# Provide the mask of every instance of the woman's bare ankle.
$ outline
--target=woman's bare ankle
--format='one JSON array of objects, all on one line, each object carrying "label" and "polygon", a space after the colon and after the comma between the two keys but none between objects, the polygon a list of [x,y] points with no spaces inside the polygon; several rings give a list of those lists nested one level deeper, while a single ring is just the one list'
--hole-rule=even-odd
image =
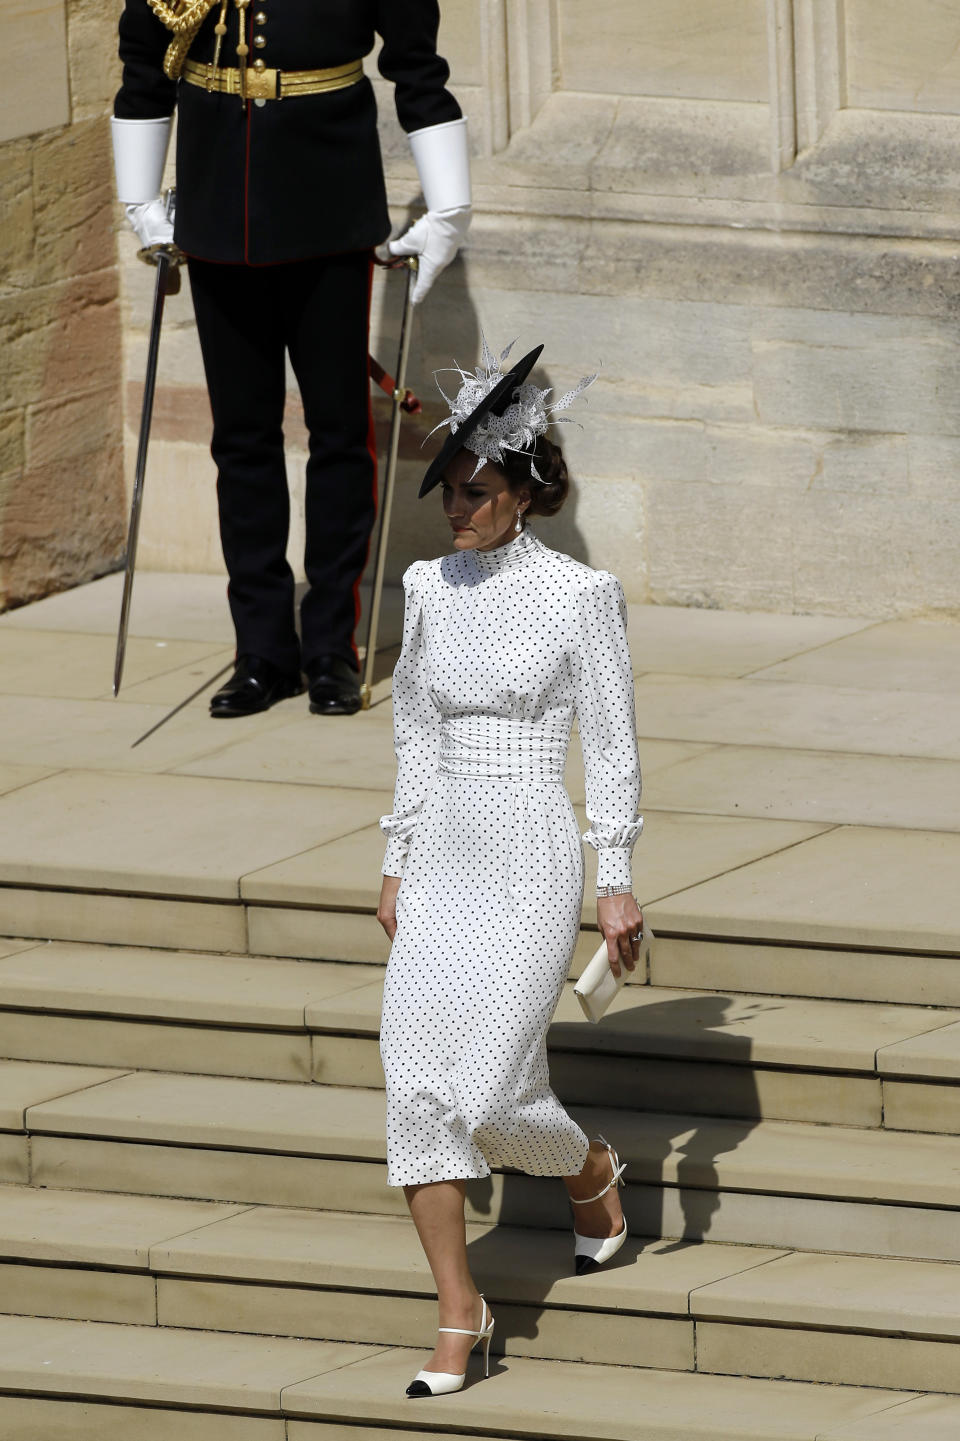
[{"label": "woman's bare ankle", "polygon": [[602,1194],[613,1178],[613,1169],[609,1150],[600,1142],[592,1141],[583,1167],[579,1175],[563,1178],[572,1202],[576,1203],[573,1207],[575,1231],[584,1236],[602,1238],[617,1235],[623,1224],[623,1214],[616,1187],[612,1185]]},{"label": "woman's bare ankle", "polygon": [[612,1169],[608,1161],[609,1153],[599,1142],[591,1141],[583,1167],[578,1175],[565,1177],[564,1182],[572,1200],[582,1201],[597,1194],[611,1177],[606,1173]]},{"label": "woman's bare ankle", "polygon": [[438,1298],[438,1313],[440,1326],[448,1325],[474,1329],[480,1324],[478,1318],[482,1310],[481,1293],[474,1287],[444,1294],[443,1298]]}]

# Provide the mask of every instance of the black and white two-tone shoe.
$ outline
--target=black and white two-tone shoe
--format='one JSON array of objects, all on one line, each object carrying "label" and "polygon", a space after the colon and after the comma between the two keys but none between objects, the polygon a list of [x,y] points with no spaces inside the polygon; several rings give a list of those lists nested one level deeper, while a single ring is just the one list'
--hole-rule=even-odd
[{"label": "black and white two-tone shoe", "polygon": [[[446,1395],[459,1391],[464,1385],[466,1372],[461,1374],[421,1370],[407,1388],[406,1395],[411,1398]],[[489,1377],[489,1348],[494,1329],[494,1319],[484,1298],[481,1295],[482,1309],[479,1331],[448,1327],[439,1327],[441,1333],[471,1336],[482,1346],[484,1354],[485,1377]]]},{"label": "black and white two-tone shoe", "polygon": [[[585,1275],[597,1270],[612,1258],[624,1244],[628,1231],[625,1218],[621,1231],[611,1237],[604,1238],[583,1236],[574,1229],[575,1251],[575,1275]],[[605,1147],[611,1164],[612,1174],[610,1181],[595,1195],[589,1198],[571,1199],[573,1205],[584,1205],[600,1200],[610,1189],[623,1186],[622,1177],[627,1165],[620,1163],[616,1151],[601,1135],[597,1139]]]}]

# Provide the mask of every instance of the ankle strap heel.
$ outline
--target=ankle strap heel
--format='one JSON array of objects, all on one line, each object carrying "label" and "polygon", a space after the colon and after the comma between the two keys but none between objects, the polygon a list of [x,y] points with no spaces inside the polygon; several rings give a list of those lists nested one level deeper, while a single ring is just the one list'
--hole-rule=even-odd
[{"label": "ankle strap heel", "polygon": [[[596,1271],[616,1254],[625,1242],[628,1230],[625,1217],[622,1228],[615,1236],[603,1238],[582,1236],[574,1229],[575,1249],[575,1274],[582,1275]],[[623,1186],[623,1174],[627,1165],[620,1162],[616,1151],[601,1135],[597,1139],[606,1148],[612,1171],[611,1180],[595,1195],[588,1198],[569,1198],[574,1205],[586,1205],[600,1199],[611,1190]]]},{"label": "ankle strap heel", "polygon": [[[408,1387],[406,1393],[408,1397],[415,1398],[450,1394],[460,1390],[464,1384],[466,1372],[459,1374],[421,1370]],[[480,1330],[448,1327],[438,1327],[441,1333],[462,1335],[472,1337],[482,1345],[484,1354],[485,1377],[489,1377],[489,1352],[495,1321],[483,1296],[481,1296],[482,1308]]]}]

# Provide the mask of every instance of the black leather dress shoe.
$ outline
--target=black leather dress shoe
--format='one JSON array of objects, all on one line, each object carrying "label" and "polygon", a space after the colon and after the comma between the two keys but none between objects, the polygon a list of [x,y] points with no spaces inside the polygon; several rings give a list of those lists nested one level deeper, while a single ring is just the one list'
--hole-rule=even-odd
[{"label": "black leather dress shoe", "polygon": [[353,714],[361,708],[360,682],[358,672],[343,658],[336,656],[321,656],[307,666],[307,674],[311,713],[325,715]]},{"label": "black leather dress shoe", "polygon": [[231,718],[250,715],[266,710],[277,702],[301,693],[304,687],[300,675],[282,671],[270,662],[252,655],[238,657],[232,677],[213,696],[210,703],[210,715],[215,718]]}]

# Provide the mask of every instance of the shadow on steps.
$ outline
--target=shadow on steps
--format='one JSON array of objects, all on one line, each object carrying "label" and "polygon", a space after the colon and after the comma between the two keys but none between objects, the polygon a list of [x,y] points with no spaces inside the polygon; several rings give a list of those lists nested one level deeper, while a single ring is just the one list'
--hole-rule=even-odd
[{"label": "shadow on steps", "polygon": [[[635,1110],[662,1112],[667,1123],[659,1152],[645,1143],[643,1165],[629,1164],[622,1198],[632,1236],[606,1270],[629,1268],[652,1241],[664,1237],[664,1187],[677,1190],[683,1222],[682,1233],[660,1251],[678,1251],[709,1238],[712,1221],[722,1204],[716,1158],[735,1150],[761,1120],[761,1106],[751,1062],[752,1039],[723,1029],[735,1001],[731,997],[699,995],[621,1009],[590,1031],[596,1049],[583,1053],[584,1027],[578,1023],[557,1023],[550,1030],[551,1077],[560,1100],[576,1114],[576,1103],[599,1105],[624,1112],[624,1140],[618,1140],[613,1116],[607,1138],[625,1156],[629,1155],[629,1114]],[[492,1177],[468,1183],[468,1206],[478,1218],[496,1216],[502,1225],[529,1225],[531,1189],[550,1187],[551,1195],[543,1194],[545,1225],[556,1226],[558,1209],[570,1210],[561,1182],[506,1172],[502,1179],[502,1199],[496,1208]],[[544,1269],[533,1246],[524,1258],[523,1304],[500,1305],[496,1349],[509,1352],[511,1335],[534,1342],[557,1275]],[[469,1243],[470,1266],[480,1288],[495,1302],[504,1267],[495,1233],[488,1233]],[[678,1096],[670,1085],[670,1051],[687,1061],[707,1061],[722,1094],[693,1094],[682,1085]],[[663,1065],[655,1072],[635,1052],[640,1021],[647,1055],[658,1053]],[[724,1125],[690,1125],[691,1118],[723,1115]],[[510,1273],[510,1293],[516,1297],[517,1273]],[[573,1275],[573,1243],[571,1234],[568,1273]],[[680,1111],[675,1124],[670,1127],[669,1113]],[[681,1079],[684,1067],[677,1065],[676,1079]],[[665,1163],[674,1157],[668,1176]]]}]

